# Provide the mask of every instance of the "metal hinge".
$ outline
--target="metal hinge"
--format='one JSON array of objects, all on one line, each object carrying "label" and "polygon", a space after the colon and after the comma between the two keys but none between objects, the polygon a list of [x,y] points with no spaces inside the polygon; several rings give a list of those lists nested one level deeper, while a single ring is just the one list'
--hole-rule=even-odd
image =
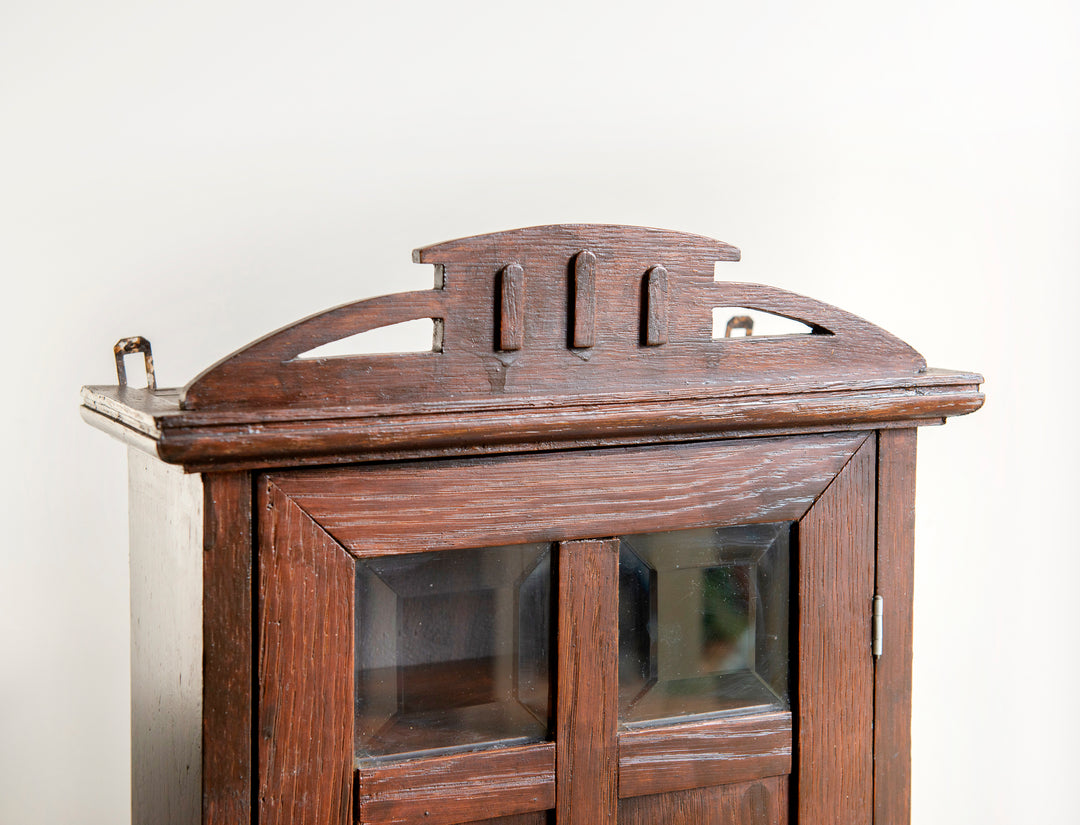
[{"label": "metal hinge", "polygon": [[883,647],[883,606],[884,602],[883,597],[879,595],[875,595],[873,599],[872,616],[872,652],[875,659],[882,655]]}]

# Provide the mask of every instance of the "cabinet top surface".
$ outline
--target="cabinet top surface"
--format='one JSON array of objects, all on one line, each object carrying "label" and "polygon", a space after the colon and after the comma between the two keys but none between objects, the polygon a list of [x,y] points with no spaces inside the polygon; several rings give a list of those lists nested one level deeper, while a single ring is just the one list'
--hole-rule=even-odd
[{"label": "cabinet top surface", "polygon": [[[923,357],[895,336],[844,310],[775,288],[716,280],[717,263],[738,261],[737,248],[700,236],[649,228],[597,225],[562,225],[522,229],[455,240],[414,251],[414,262],[436,265],[434,289],[376,297],[324,311],[254,341],[204,371],[182,389],[153,391],[122,387],[84,387],[83,402],[87,420],[191,469],[331,462],[359,459],[701,438],[764,432],[939,422],[946,416],[971,412],[982,404],[981,375],[927,369]],[[318,348],[380,327],[430,318],[435,335],[430,351],[321,357]],[[802,332],[729,337],[734,328],[748,331],[755,321],[781,321]]]}]

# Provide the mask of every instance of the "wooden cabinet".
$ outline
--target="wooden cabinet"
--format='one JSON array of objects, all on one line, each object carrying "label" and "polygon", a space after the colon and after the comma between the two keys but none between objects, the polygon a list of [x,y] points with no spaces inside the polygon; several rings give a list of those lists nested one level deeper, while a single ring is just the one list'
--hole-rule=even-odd
[{"label": "wooden cabinet", "polygon": [[[927,369],[920,355],[883,330],[833,307],[767,287],[714,281],[714,263],[739,259],[737,249],[699,236],[629,227],[558,225],[469,238],[419,250],[414,260],[437,265],[435,290],[376,298],[328,311],[262,339],[210,368],[181,391],[104,386],[83,389],[86,418],[131,443],[133,811],[137,823],[389,823],[537,825],[905,822],[908,814],[915,427],[978,409],[980,375]],[[367,329],[428,317],[437,333],[430,352],[321,358],[304,353]],[[801,323],[802,333],[725,336],[774,317]]]}]

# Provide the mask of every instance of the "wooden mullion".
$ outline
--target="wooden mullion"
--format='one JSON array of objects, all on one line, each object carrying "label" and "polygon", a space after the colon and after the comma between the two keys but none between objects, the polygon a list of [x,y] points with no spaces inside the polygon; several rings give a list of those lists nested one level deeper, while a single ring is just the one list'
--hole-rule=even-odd
[{"label": "wooden mullion", "polygon": [[618,759],[617,730],[618,687],[618,539],[570,541],[559,544],[558,571],[558,648],[556,738],[556,825],[615,825],[617,813],[617,781]]},{"label": "wooden mullion", "polygon": [[912,635],[912,622],[916,433],[915,429],[882,431],[878,437],[877,493],[878,501],[876,591],[884,600],[884,648],[875,666],[874,735],[874,822],[878,825],[904,825],[910,821]]}]

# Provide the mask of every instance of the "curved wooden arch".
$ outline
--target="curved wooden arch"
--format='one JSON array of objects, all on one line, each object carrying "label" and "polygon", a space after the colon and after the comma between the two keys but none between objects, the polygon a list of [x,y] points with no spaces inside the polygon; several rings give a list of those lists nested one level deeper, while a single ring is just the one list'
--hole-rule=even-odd
[{"label": "curved wooden arch", "polygon": [[[184,409],[303,408],[469,402],[496,399],[552,402],[610,398],[628,394],[692,394],[694,387],[765,386],[795,378],[826,383],[845,378],[903,377],[925,371],[925,360],[907,344],[865,320],[824,303],[767,286],[714,281],[714,262],[739,260],[737,248],[703,236],[650,228],[602,225],[559,225],[520,229],[450,241],[414,251],[413,261],[440,266],[440,285],[431,290],[387,295],[344,305],[311,316],[253,342],[208,368],[184,388],[181,403]],[[440,351],[305,359],[297,356],[324,344],[387,325],[426,317],[443,323],[443,342]],[[713,339],[711,309],[717,306],[741,306],[807,323],[814,335]]]}]

